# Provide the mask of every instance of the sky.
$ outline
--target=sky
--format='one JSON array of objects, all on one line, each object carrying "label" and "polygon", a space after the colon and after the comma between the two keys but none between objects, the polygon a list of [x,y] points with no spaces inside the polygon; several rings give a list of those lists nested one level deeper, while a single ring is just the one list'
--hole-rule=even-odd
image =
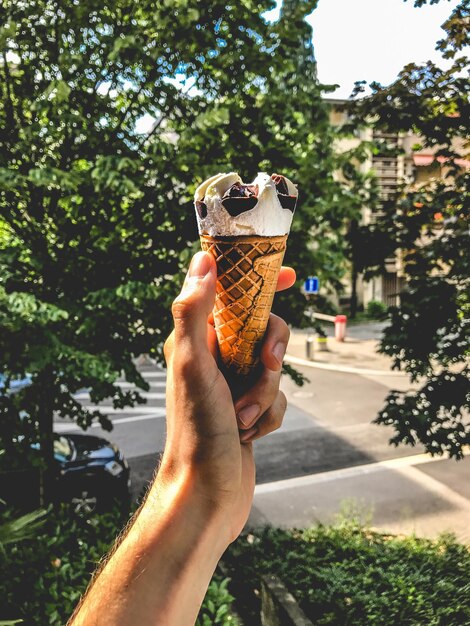
[{"label": "sky", "polygon": [[404,65],[410,62],[422,63],[429,59],[442,65],[440,53],[435,51],[435,43],[445,35],[441,25],[458,4],[459,0],[443,0],[438,4],[414,8],[414,0],[319,0],[318,7],[308,19],[313,29],[313,39],[318,68],[318,79],[325,84],[339,83],[340,87],[329,97],[348,98],[356,80],[377,81],[385,85],[392,83]]},{"label": "sky", "polygon": [[[320,82],[324,84],[339,84],[340,88],[326,96],[336,98],[348,98],[352,91],[355,81],[364,80],[368,83],[376,81],[386,85],[394,81],[401,69],[409,62],[423,63],[429,59],[439,64],[443,64],[440,53],[435,51],[436,42],[444,36],[441,26],[454,8],[459,4],[459,0],[442,0],[437,4],[414,8],[414,0],[320,0],[318,6],[307,20],[313,28],[313,38]],[[137,132],[147,132],[155,119],[145,114],[137,123]],[[281,0],[277,0],[277,8],[264,14],[265,19],[278,20]]]}]

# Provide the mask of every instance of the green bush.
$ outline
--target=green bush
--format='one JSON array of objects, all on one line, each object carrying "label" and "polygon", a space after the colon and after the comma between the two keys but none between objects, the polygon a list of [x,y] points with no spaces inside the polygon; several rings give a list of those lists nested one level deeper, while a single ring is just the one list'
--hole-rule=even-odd
[{"label": "green bush", "polygon": [[380,320],[384,319],[387,315],[387,306],[381,301],[372,300],[368,302],[366,310],[367,317]]},{"label": "green bush", "polygon": [[[63,626],[72,612],[89,581],[91,574],[103,555],[107,552],[119,530],[124,523],[121,514],[117,511],[87,519],[72,517],[69,508],[64,507],[50,512],[45,523],[32,537],[5,546],[3,555],[0,555],[0,575],[1,619],[24,619],[23,626]],[[2,511],[2,518],[6,520],[12,516],[8,511]]]},{"label": "green bush", "polygon": [[[86,519],[71,516],[69,508],[63,507],[49,512],[43,527],[34,527],[34,532],[22,535],[20,541],[10,541],[4,544],[0,556],[0,625],[14,623],[19,619],[22,626],[64,626],[89,582],[92,573],[101,559],[108,551],[126,520],[119,510]],[[228,580],[215,577],[210,586],[198,619],[197,626],[219,625],[224,626],[236,626],[237,622],[230,612],[230,606],[233,599],[227,589]],[[0,525],[6,525],[17,517],[5,508],[0,513]]]},{"label": "green bush", "polygon": [[195,626],[213,626],[217,625],[224,626],[237,626],[240,622],[231,614],[231,604],[235,600],[228,590],[228,585],[230,581],[228,578],[220,579],[215,575],[209,586],[204,602],[202,606]]},{"label": "green bush", "polygon": [[409,537],[403,538],[376,533],[350,524],[333,527],[320,526],[304,531],[288,531],[268,529],[241,538],[229,548],[224,560],[232,580],[231,589],[237,599],[237,608],[247,623],[255,623],[259,616],[259,580],[261,574],[272,573],[279,577],[298,600],[305,613],[318,625],[379,626],[407,625],[412,626],[460,626],[470,623],[470,555],[468,548],[458,543],[449,535],[434,541]]}]

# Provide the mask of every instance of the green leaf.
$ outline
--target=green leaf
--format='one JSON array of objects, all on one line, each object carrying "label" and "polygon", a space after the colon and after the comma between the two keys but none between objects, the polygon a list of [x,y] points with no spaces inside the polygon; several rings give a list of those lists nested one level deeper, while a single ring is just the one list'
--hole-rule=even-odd
[{"label": "green leaf", "polygon": [[43,510],[37,510],[12,520],[0,525],[0,549],[4,552],[5,547],[9,544],[16,543],[29,539],[37,535],[38,530],[43,526],[46,520],[47,511]]},{"label": "green leaf", "polygon": [[71,92],[71,88],[66,82],[62,80],[57,80],[55,86],[55,98],[57,102],[63,102],[67,100]]},{"label": "green leaf", "polygon": [[9,41],[14,39],[17,33],[17,25],[15,21],[9,20],[5,25],[0,28],[0,47],[3,51]]}]

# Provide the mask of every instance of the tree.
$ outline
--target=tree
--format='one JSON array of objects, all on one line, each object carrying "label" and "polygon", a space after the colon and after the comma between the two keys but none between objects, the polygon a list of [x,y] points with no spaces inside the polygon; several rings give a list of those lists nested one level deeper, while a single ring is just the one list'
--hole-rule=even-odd
[{"label": "tree", "polygon": [[[362,140],[353,148],[341,155],[341,171],[345,181],[345,187],[348,192],[346,196],[349,201],[350,209],[350,216],[346,239],[347,243],[346,254],[350,264],[350,274],[351,294],[349,310],[349,315],[353,320],[356,316],[358,308],[357,283],[359,274],[364,268],[363,257],[367,253],[363,246],[360,228],[360,221],[363,207],[373,208],[380,202],[379,195],[379,190],[374,170],[364,170],[363,164],[370,156],[370,151],[376,147],[372,143]],[[347,125],[343,131],[347,132]]]},{"label": "tree", "polygon": [[[426,184],[403,187],[395,200],[386,206],[383,215],[375,225],[363,228],[361,234],[363,245],[370,255],[366,263],[369,276],[382,271],[385,259],[395,253],[402,254],[406,275],[406,285],[398,307],[391,307],[390,325],[384,331],[380,351],[392,357],[396,368],[404,370],[416,386],[407,392],[391,391],[375,422],[393,427],[396,431],[391,443],[414,445],[421,442],[431,454],[447,453],[461,459],[464,446],[470,444],[470,425],[468,418],[470,403],[470,387],[468,362],[470,294],[469,227],[469,173],[463,166],[467,165],[470,108],[468,102],[469,85],[463,70],[468,69],[468,59],[458,55],[468,40],[469,2],[463,0],[443,25],[446,35],[436,46],[452,64],[447,70],[429,62],[424,65],[408,64],[395,82],[388,87],[372,84],[373,94],[353,105],[358,119],[374,119],[377,126],[393,133],[413,133],[420,137],[418,148],[431,148],[446,170],[445,177],[437,177]],[[426,3],[420,0],[414,4],[420,6]]]},{"label": "tree", "polygon": [[[73,419],[84,429],[98,419],[104,428],[112,427],[103,411],[85,409],[73,394],[86,387],[94,404],[111,397],[115,408],[144,402],[136,391],[124,391],[115,383],[121,375],[141,389],[147,388],[132,359],[144,352],[160,358],[163,341],[170,329],[169,309],[197,234],[191,199],[198,182],[217,171],[235,169],[249,177],[258,169],[282,172],[299,182],[302,200],[294,222],[287,259],[304,273],[317,272],[333,290],[341,285],[345,214],[341,186],[334,177],[333,135],[316,77],[310,29],[303,18],[315,8],[316,0],[285,2],[279,21],[269,24],[262,15],[274,2],[249,0],[230,5],[220,0],[205,4],[193,0],[82,2],[63,0],[3,1],[1,10],[0,49],[0,367],[8,382],[0,393],[1,439],[8,465],[26,463],[32,441],[40,443],[44,468],[52,460],[52,422],[54,414]],[[278,309],[291,323],[306,324],[304,300],[298,289],[278,301]],[[29,374],[33,383],[15,394],[7,392],[9,381]],[[143,119],[154,120],[150,132],[139,132]],[[47,499],[47,471],[42,485]]]}]

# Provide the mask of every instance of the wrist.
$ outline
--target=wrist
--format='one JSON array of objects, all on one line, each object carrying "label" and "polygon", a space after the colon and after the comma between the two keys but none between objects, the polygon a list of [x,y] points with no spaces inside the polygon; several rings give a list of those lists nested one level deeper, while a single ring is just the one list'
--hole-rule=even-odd
[{"label": "wrist", "polygon": [[183,529],[185,537],[188,541],[183,543],[196,547],[196,544],[204,545],[206,541],[211,547],[212,557],[218,561],[231,541],[230,528],[224,511],[214,500],[209,497],[200,482],[197,472],[190,466],[177,466],[164,457],[156,477],[150,488],[144,504],[138,516],[139,528],[144,526],[150,529],[150,534],[160,532],[160,528],[170,526],[174,529]]}]

